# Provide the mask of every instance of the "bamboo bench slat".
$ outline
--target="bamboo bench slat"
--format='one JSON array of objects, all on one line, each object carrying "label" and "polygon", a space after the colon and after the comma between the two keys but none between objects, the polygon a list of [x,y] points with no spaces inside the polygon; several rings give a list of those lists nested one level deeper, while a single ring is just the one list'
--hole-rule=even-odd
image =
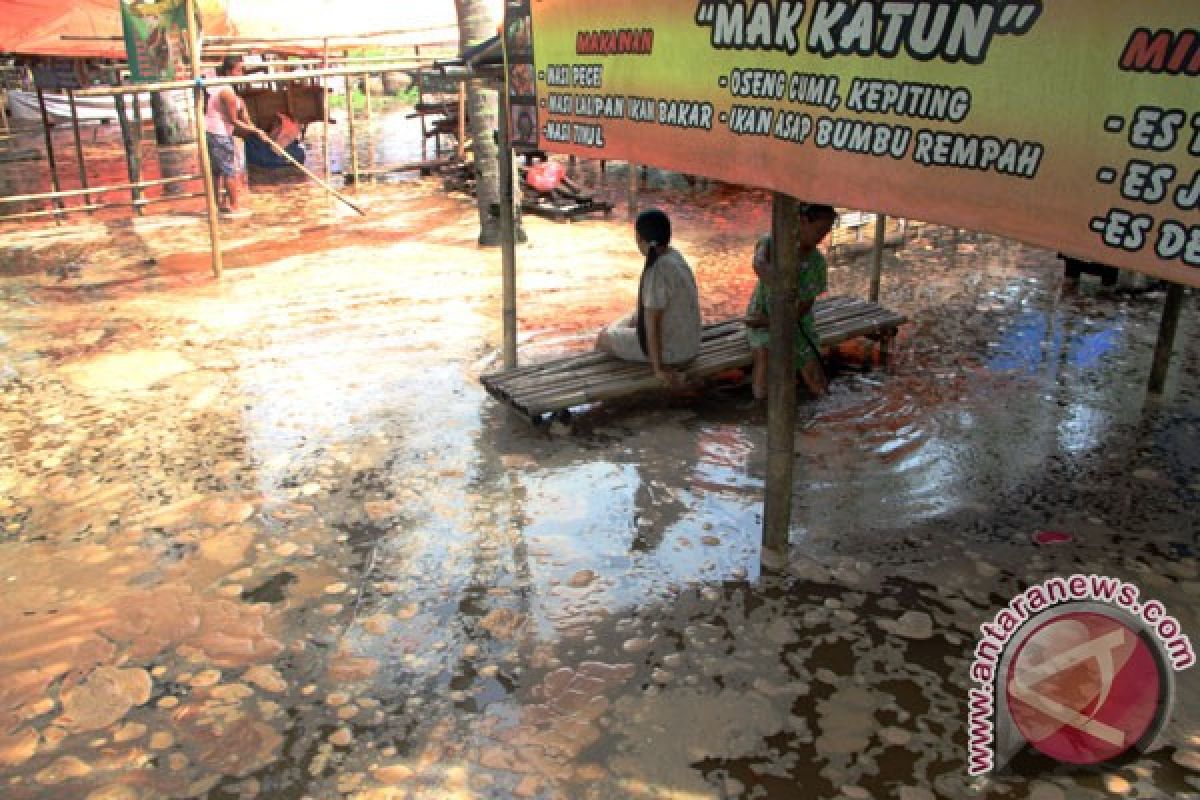
[{"label": "bamboo bench slat", "polygon": [[[660,389],[661,385],[645,363],[621,361],[605,353],[588,352],[576,355],[481,376],[481,381],[489,393],[533,419],[579,405],[615,399],[648,390]],[[877,304],[851,297],[830,297],[818,301],[814,313],[819,345],[830,346],[861,336],[890,340],[908,318]],[[745,326],[740,318],[707,324],[702,331],[700,351],[695,359],[680,368],[691,384],[727,370],[747,366],[753,359],[745,334]]]}]

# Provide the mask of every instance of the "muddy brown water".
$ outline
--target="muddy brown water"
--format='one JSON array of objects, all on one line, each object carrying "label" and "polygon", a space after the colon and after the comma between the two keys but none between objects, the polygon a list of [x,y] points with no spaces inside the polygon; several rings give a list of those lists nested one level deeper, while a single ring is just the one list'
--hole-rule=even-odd
[{"label": "muddy brown water", "polygon": [[[1054,254],[988,236],[919,225],[886,257],[883,302],[910,316],[888,369],[864,369],[862,347],[840,348],[831,395],[800,407],[790,565],[777,574],[758,564],[766,427],[742,410],[745,389],[579,410],[572,425],[535,428],[486,396],[477,376],[496,365],[500,331],[499,253],[478,248],[472,202],[422,180],[359,187],[370,216],[356,220],[306,185],[256,186],[251,218],[224,222],[227,275],[209,277],[205,222],[197,210],[3,228],[0,299],[0,787],[9,798],[660,798],[1185,797],[1200,791],[1197,672],[1178,673],[1173,718],[1151,752],[1099,769],[1071,769],[1023,752],[1009,770],[982,781],[965,775],[967,672],[979,625],[1030,582],[1079,571],[1121,576],[1161,601],[1192,636],[1200,634],[1197,572],[1200,418],[1195,298],[1187,300],[1167,392],[1155,400],[1144,393],[1162,293],[1111,293],[1090,282],[1065,291]],[[527,217],[530,243],[519,250],[520,354],[527,362],[586,349],[597,326],[633,304],[640,262],[622,211],[568,225]],[[766,195],[651,171],[643,197],[673,214],[678,246],[697,270],[707,319],[739,313],[752,286],[748,254],[769,218]],[[830,284],[836,293],[866,294],[866,262],[832,253]],[[597,192],[621,201],[626,180],[616,164],[602,178],[588,165]],[[1072,532],[1071,544],[1037,548],[1029,537],[1044,528]]]}]

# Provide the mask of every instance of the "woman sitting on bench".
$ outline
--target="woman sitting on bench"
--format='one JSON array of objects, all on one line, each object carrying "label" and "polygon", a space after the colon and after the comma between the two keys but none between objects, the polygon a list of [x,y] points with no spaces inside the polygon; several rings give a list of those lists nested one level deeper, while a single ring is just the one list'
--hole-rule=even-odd
[{"label": "woman sitting on bench", "polygon": [[[820,363],[814,317],[812,312],[815,301],[827,288],[827,263],[816,246],[828,235],[836,219],[836,211],[829,205],[804,204],[799,207],[796,231],[797,259],[797,324],[794,349],[795,368],[810,391],[818,396],[826,392],[827,380]],[[753,354],[752,390],[755,401],[762,402],[767,396],[767,363],[769,336],[769,286],[772,268],[772,239],[765,234],[757,243],[753,263],[758,279],[746,312],[747,337]]]},{"label": "woman sitting on bench", "polygon": [[669,219],[663,211],[652,209],[641,213],[634,224],[638,249],[646,259],[639,283],[637,311],[610,324],[598,334],[595,348],[627,361],[648,362],[657,378],[667,387],[678,388],[684,382],[680,373],[669,366],[684,364],[697,356],[701,338],[701,319],[696,281],[691,269],[681,254],[670,246],[671,228]]}]

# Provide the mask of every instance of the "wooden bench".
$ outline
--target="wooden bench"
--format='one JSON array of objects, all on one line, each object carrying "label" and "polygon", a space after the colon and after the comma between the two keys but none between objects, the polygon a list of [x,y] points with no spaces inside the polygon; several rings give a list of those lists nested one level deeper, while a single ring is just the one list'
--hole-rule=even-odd
[{"label": "wooden bench", "polygon": [[522,208],[525,212],[530,213],[560,222],[570,222],[585,215],[598,213],[610,217],[614,206],[610,202],[596,199],[568,177],[564,176],[557,187],[548,192],[539,190],[528,182],[529,166],[519,166],[521,180],[522,196]]},{"label": "wooden bench", "polygon": [[[620,398],[639,392],[662,388],[647,364],[622,361],[603,353],[589,352],[582,354],[481,376],[481,382],[490,394],[536,422],[543,417],[579,405]],[[868,337],[880,343],[882,357],[886,359],[890,343],[907,318],[877,304],[851,297],[830,297],[817,302],[814,312],[819,345],[829,347],[857,337]],[[753,360],[741,319],[711,323],[703,328],[700,352],[683,370],[689,383],[698,384],[709,377],[730,369],[747,367]]]}]

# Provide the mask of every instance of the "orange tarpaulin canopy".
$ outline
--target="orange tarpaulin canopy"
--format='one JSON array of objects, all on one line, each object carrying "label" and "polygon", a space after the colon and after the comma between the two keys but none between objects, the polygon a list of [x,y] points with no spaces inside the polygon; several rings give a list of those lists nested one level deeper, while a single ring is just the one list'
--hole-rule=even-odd
[{"label": "orange tarpaulin canopy", "polygon": [[[407,4],[380,4],[366,0],[258,0],[231,4],[222,0],[198,0],[205,37],[234,37],[267,41],[288,37],[310,37],[311,41],[282,43],[284,50],[320,50],[320,37],[329,37],[333,46],[344,46],[354,37],[382,31],[408,31],[412,33],[370,39],[370,44],[399,46],[416,44],[455,36],[456,19],[453,3],[430,3],[407,8]],[[0,0],[0,52],[24,55],[124,59],[126,54],[122,34],[119,0]]]},{"label": "orange tarpaulin canopy", "polygon": [[121,35],[120,9],[116,0],[75,0],[71,3],[60,0],[0,0],[0,52],[28,55],[110,58],[125,58],[125,47],[122,41],[107,41],[101,38],[93,40],[63,40],[62,35],[89,37],[111,37]]}]

